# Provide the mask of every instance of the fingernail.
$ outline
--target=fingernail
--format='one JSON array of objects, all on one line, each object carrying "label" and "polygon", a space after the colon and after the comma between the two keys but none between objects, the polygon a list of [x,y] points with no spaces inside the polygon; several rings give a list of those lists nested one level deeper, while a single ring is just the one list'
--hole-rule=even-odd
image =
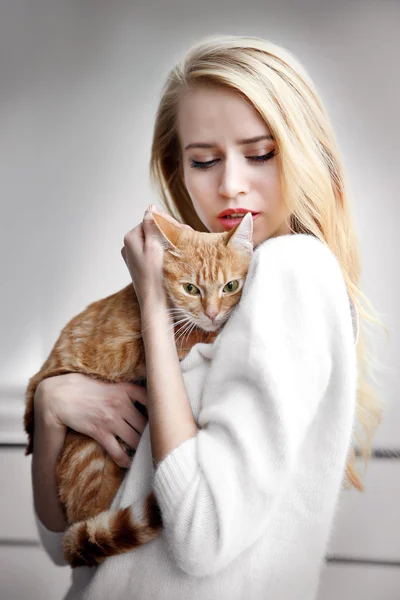
[{"label": "fingernail", "polygon": [[153,204],[151,204],[147,207],[146,212],[149,211],[153,211],[157,212],[157,209],[155,205]]}]

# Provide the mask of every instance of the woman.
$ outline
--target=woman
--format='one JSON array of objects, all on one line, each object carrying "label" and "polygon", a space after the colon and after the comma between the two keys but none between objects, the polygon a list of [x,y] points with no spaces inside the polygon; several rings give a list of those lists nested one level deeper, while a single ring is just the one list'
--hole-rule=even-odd
[{"label": "woman", "polygon": [[[314,598],[342,483],[364,490],[354,468],[353,435],[368,459],[372,436],[381,418],[380,396],[365,383],[369,365],[362,330],[358,332],[358,316],[380,324],[360,303],[358,244],[352,221],[344,176],[326,112],[304,68],[287,51],[262,39],[242,36],[213,36],[195,45],[169,75],[156,116],[150,170],[170,214],[199,231],[221,232],[233,225],[219,216],[224,210],[252,211],[254,253],[240,303],[213,345],[198,344],[180,364],[171,335],[161,278],[162,248],[151,242],[152,217],[147,210],[143,222],[125,235],[122,253],[140,301],[147,366],[147,391],[135,385],[106,384],[75,373],[42,381],[35,396],[35,446],[33,460],[33,486],[39,532],[46,550],[56,564],[63,564],[61,542],[65,525],[56,492],[54,468],[68,426],[98,440],[120,466],[131,466],[116,440],[117,434],[133,448],[141,447],[112,506],[127,506],[151,476],[163,519],[163,535],[135,551],[109,558],[99,568],[75,568],[68,599],[215,599]],[[364,446],[354,428],[356,416],[368,435]],[[132,405],[136,400],[147,406],[149,423]],[[196,422],[194,405],[200,406]]]}]

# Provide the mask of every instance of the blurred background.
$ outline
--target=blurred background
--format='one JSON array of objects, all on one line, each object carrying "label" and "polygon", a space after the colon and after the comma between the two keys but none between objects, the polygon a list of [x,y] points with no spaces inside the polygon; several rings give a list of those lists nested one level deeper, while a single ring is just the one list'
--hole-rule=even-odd
[{"label": "blurred background", "polygon": [[138,2],[117,0],[2,0],[0,7],[0,177],[1,192],[0,253],[1,308],[0,313],[0,481],[0,600],[60,600],[69,584],[70,569],[54,566],[39,545],[33,517],[29,458],[24,456],[25,435],[21,426],[27,380],[40,369],[65,323],[91,303],[129,284],[129,274],[120,253],[125,233],[140,222],[150,201],[162,206],[149,181],[148,166],[155,111],[168,70],[198,39],[216,33],[262,36],[292,51],[308,69],[331,117],[353,194],[355,219],[359,234],[363,259],[362,288],[378,310],[391,335],[389,342],[379,328],[374,328],[374,345],[385,370],[377,375],[389,407],[374,441],[374,453],[364,478],[365,492],[347,491],[341,500],[317,600],[400,600],[400,409],[397,401],[399,390],[399,233],[399,116],[400,3],[396,1],[308,0],[229,0],[175,0]]}]

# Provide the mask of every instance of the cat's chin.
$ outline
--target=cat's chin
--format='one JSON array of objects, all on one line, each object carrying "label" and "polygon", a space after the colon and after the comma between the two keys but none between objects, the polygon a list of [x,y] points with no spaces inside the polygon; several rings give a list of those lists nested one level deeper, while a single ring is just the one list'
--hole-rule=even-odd
[{"label": "cat's chin", "polygon": [[214,332],[220,329],[223,325],[225,321],[214,324],[210,323],[211,324],[197,325],[198,329],[199,328],[207,332]]}]

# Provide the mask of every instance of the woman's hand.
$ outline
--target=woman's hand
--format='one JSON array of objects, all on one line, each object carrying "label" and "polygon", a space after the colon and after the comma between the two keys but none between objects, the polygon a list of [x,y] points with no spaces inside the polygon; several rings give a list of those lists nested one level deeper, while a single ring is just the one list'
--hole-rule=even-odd
[{"label": "woman's hand", "polygon": [[183,228],[192,228],[188,225],[181,224],[163,211],[158,210],[156,206],[152,204],[147,208],[142,222],[126,234],[124,238],[124,245],[121,252],[130,274],[141,309],[142,309],[145,301],[159,300],[162,302],[165,296],[163,284],[163,265],[164,249],[160,240],[160,234],[157,226],[152,217],[152,212],[156,212],[166,219]]},{"label": "woman's hand", "polygon": [[131,460],[118,442],[115,436],[120,437],[131,449],[136,449],[147,423],[147,418],[141,414],[134,404],[135,400],[146,406],[147,402],[147,390],[143,387],[130,383],[107,383],[79,373],[70,373],[47,378],[41,381],[35,394],[35,410],[42,411],[46,418],[46,422],[57,428],[63,428],[67,426],[76,431],[87,435],[96,440],[107,452],[117,465],[123,468],[128,468],[131,464]]}]

